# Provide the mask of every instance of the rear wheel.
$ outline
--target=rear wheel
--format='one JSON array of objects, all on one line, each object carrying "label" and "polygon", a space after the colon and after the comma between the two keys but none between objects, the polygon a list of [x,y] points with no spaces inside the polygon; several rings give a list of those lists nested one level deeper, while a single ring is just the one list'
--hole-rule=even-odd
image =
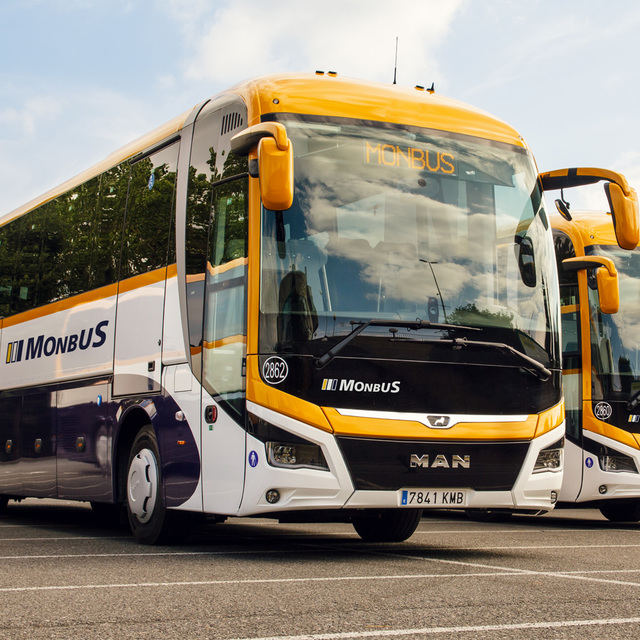
[{"label": "rear wheel", "polygon": [[621,501],[621,502],[604,505],[600,508],[601,513],[611,522],[636,522],[640,520],[640,501]]},{"label": "rear wheel", "polygon": [[363,540],[374,542],[400,542],[409,538],[415,531],[420,521],[422,510],[404,509],[389,509],[365,513],[361,516],[354,517],[352,523],[356,531]]},{"label": "rear wheel", "polygon": [[172,536],[170,515],[165,506],[161,488],[161,475],[159,450],[155,433],[151,425],[147,425],[138,432],[130,451],[127,470],[126,483],[126,507],[129,524],[132,532],[138,541],[143,544],[158,544],[170,541]]}]

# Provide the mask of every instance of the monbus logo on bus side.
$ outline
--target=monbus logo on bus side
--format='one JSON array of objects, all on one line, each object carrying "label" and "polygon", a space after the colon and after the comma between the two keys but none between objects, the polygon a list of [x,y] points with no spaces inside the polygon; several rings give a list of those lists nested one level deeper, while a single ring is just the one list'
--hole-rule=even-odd
[{"label": "monbus logo on bus side", "polygon": [[421,455],[415,454],[411,454],[409,464],[410,468],[450,468],[454,469],[459,468],[469,469],[471,464],[470,455],[465,455],[461,456],[456,454],[452,455],[450,461],[445,454],[437,454],[431,462],[428,454]]},{"label": "monbus logo on bus side", "polygon": [[323,379],[322,386],[322,391],[337,391],[373,393],[400,393],[400,381],[387,382],[383,383],[378,383],[364,382],[351,379]]},{"label": "monbus logo on bus side", "polygon": [[97,348],[103,345],[106,341],[107,336],[104,330],[109,323],[108,319],[100,322],[94,327],[83,329],[79,332],[62,337],[58,337],[41,335],[11,342],[8,344],[5,363],[8,364],[22,361],[24,355],[24,360],[38,359],[43,356],[47,357],[57,354],[71,353],[79,349],[83,351],[89,348]]}]

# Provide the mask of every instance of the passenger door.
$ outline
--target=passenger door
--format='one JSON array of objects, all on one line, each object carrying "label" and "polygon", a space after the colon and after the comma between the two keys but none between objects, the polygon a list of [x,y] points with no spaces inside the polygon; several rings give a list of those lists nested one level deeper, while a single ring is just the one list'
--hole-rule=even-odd
[{"label": "passenger door", "polygon": [[192,370],[201,383],[200,428],[203,508],[206,512],[236,513],[243,493],[245,448],[244,416],[245,412],[244,360],[246,351],[246,288],[247,266],[247,194],[248,180],[246,159],[230,154],[230,138],[246,125],[246,107],[235,98],[226,97],[209,105],[198,117],[195,123],[191,157],[190,179],[186,228],[186,280]]},{"label": "passenger door", "polygon": [[578,288],[563,286],[561,292],[563,379],[563,390],[565,402],[566,437],[563,479],[559,500],[573,502],[577,499],[582,486],[583,464],[582,387],[583,378],[582,371],[580,318],[580,306],[578,302]]}]

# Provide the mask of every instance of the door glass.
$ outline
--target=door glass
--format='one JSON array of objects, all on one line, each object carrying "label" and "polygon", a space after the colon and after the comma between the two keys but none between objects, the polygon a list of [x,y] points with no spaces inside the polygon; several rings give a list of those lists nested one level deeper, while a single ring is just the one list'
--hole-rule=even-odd
[{"label": "door glass", "polygon": [[243,419],[245,390],[243,364],[246,351],[246,286],[247,262],[247,178],[243,177],[216,187],[213,197],[213,213],[205,281],[205,317],[203,343],[203,386],[219,402],[223,404],[233,418],[239,422]]}]

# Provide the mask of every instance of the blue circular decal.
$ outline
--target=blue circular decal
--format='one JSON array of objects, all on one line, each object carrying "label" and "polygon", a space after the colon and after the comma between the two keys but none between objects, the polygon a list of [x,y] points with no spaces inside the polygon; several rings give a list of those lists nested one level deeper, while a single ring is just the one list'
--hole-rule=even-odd
[{"label": "blue circular decal", "polygon": [[585,464],[587,468],[592,468],[594,463],[593,459],[591,457],[587,457],[585,461]]},{"label": "blue circular decal", "polygon": [[248,460],[251,467],[254,468],[258,465],[258,460],[259,460],[257,452],[253,449],[249,454]]}]

